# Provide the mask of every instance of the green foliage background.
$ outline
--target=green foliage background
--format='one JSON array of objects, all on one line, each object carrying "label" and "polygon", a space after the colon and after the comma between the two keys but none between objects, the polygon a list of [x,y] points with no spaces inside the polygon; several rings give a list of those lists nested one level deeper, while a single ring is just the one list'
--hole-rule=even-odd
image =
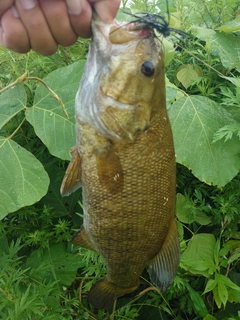
[{"label": "green foliage background", "polygon": [[[90,286],[106,273],[104,262],[96,253],[70,245],[70,239],[82,223],[81,190],[66,198],[60,196],[59,189],[69,158],[69,150],[75,143],[74,114],[74,99],[84,67],[89,41],[80,39],[77,44],[69,48],[60,47],[57,53],[50,57],[42,57],[33,52],[21,56],[0,47],[0,234],[0,318],[13,320],[32,319],[175,319],[200,319],[211,320],[240,319],[240,173],[240,3],[236,0],[204,1],[170,0],[169,5],[171,17],[170,26],[190,33],[188,38],[172,36],[164,40],[166,55],[167,99],[168,109],[173,131],[177,160],[177,215],[182,255],[179,271],[173,283],[163,295],[150,283],[147,271],[143,274],[139,291],[118,300],[112,315],[102,310],[95,312],[86,299]],[[166,12],[165,0],[153,1],[123,1],[124,10],[159,12]],[[126,15],[119,11],[119,20],[126,19]]]}]

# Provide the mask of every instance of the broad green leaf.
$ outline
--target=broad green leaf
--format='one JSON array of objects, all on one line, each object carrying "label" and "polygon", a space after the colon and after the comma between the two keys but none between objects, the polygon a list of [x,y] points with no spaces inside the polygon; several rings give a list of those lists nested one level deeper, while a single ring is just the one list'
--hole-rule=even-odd
[{"label": "broad green leaf", "polygon": [[[221,32],[217,32],[211,29],[204,28],[202,27],[194,26],[190,28],[193,35],[201,40],[206,41],[206,42],[210,41],[210,46],[212,54],[220,57],[223,66],[229,70],[235,68],[240,72],[240,68],[239,49],[240,43],[239,36],[231,34],[225,34]],[[237,30],[239,27],[237,25]]]},{"label": "broad green leaf", "polygon": [[196,37],[201,40],[206,41],[212,38],[216,33],[214,30],[202,27],[196,26],[198,25],[194,25],[190,27],[191,33]]},{"label": "broad green leaf", "polygon": [[192,83],[195,80],[199,77],[202,76],[202,71],[201,67],[197,65],[188,64],[186,65],[182,65],[178,70],[176,76],[179,81],[180,82],[181,82],[183,86],[187,89]]},{"label": "broad green leaf", "polygon": [[216,242],[215,237],[211,234],[198,234],[193,236],[189,243],[187,249],[183,253],[181,259],[181,266],[186,270],[194,274],[199,274],[208,277],[217,269],[214,262],[214,250]]},{"label": "broad green leaf", "polygon": [[174,46],[172,42],[167,40],[166,38],[163,38],[163,42],[165,55],[164,63],[165,67],[168,66],[173,59],[175,54],[175,50]]},{"label": "broad green leaf", "polygon": [[210,223],[211,222],[211,218],[209,217],[199,209],[193,205],[191,201],[183,196],[183,195],[179,193],[177,194],[176,207],[176,214],[179,220],[183,223],[187,223],[189,224],[195,221],[202,225],[206,225]]},{"label": "broad green leaf", "polygon": [[20,84],[12,88],[11,88],[3,92],[0,96],[0,129],[12,118],[22,110],[25,108],[27,97],[26,98],[26,93],[22,84]]},{"label": "broad green leaf", "polygon": [[231,21],[229,21],[225,24],[217,28],[216,29],[216,30],[225,32],[226,33],[230,33],[239,32],[240,30],[240,20],[239,18]]},{"label": "broad green leaf", "polygon": [[183,164],[191,170],[196,177],[208,184],[223,186],[233,179],[237,174],[240,168],[240,147],[239,140],[236,136],[226,142],[221,140],[213,143],[214,133],[228,123],[232,123],[234,121],[229,113],[226,112],[223,108],[213,101],[203,96],[190,96],[184,97],[176,101],[169,109],[169,115],[173,131],[177,162]]},{"label": "broad green leaf", "polygon": [[75,96],[79,85],[80,79],[84,69],[85,61],[81,60],[66,67],[54,71],[44,79],[47,84],[59,97],[63,102],[66,110],[70,118],[66,118],[58,101],[54,99],[47,88],[40,83],[37,89],[34,100],[34,105],[26,111],[27,120],[33,125],[36,133],[53,155],[66,160],[70,159],[69,152],[70,148],[75,144],[75,129],[74,106]]},{"label": "broad green leaf", "polygon": [[[67,252],[67,243],[58,243],[50,246],[50,248],[46,248],[43,252],[36,250],[28,257],[27,262],[27,267],[36,269],[34,276],[40,281],[46,280],[51,281],[58,280],[61,285],[68,286],[75,280],[76,276],[77,269],[82,266],[83,266],[85,262],[81,260],[80,256],[76,254]],[[38,268],[41,264],[46,266],[43,268]]]},{"label": "broad green leaf", "polygon": [[49,178],[41,163],[29,152],[20,146],[16,142],[0,136],[0,214],[0,219],[4,218],[8,213],[13,212],[22,207],[30,205],[38,201],[46,194],[49,183]]},{"label": "broad green leaf", "polygon": [[224,67],[229,70],[236,68],[240,73],[240,64],[239,53],[240,41],[239,36],[237,36],[230,34],[226,34],[219,32],[212,37],[211,47],[212,49],[212,54],[215,55],[219,56]]}]

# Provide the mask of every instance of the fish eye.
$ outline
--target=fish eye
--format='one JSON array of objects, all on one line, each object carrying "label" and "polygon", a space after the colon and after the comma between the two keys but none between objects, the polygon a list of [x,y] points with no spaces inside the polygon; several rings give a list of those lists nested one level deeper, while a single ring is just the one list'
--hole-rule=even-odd
[{"label": "fish eye", "polygon": [[149,77],[153,75],[155,70],[153,63],[150,61],[146,60],[146,62],[145,60],[141,66],[141,71],[144,75]]}]

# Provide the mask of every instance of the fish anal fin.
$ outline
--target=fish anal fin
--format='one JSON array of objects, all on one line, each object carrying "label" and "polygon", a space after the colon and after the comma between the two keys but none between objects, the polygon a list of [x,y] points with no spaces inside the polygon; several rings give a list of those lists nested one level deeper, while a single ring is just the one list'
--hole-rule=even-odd
[{"label": "fish anal fin", "polygon": [[169,285],[173,282],[175,276],[179,265],[180,259],[180,250],[178,233],[175,219],[172,219],[168,233],[164,243],[160,251],[150,262],[149,272],[151,280],[156,287],[163,293]]},{"label": "fish anal fin", "polygon": [[118,298],[134,291],[138,288],[138,284],[137,286],[125,288],[119,287],[112,283],[107,281],[108,280],[104,279],[97,282],[97,283],[93,285],[88,295],[88,301],[97,309],[112,309],[115,300]]},{"label": "fish anal fin", "polygon": [[61,185],[60,192],[62,196],[67,196],[69,195],[76,190],[81,186],[81,159],[76,147],[75,148],[71,148],[70,153],[72,157],[71,161],[69,164],[64,177]]},{"label": "fish anal fin", "polygon": [[73,236],[72,241],[73,244],[88,249],[95,251],[97,250],[95,248],[88,236],[86,232],[86,231],[83,226],[82,226],[80,230]]},{"label": "fish anal fin", "polygon": [[122,165],[121,166],[120,160],[118,156],[114,151],[112,148],[107,155],[103,157],[101,156],[97,157],[97,164],[98,174],[100,181],[100,182],[111,194],[115,194],[122,191],[124,184]]}]

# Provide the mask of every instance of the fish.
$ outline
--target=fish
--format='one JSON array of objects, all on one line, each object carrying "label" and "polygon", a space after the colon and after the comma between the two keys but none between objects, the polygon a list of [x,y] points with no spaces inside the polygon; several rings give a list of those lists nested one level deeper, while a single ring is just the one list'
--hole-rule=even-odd
[{"label": "fish", "polygon": [[76,147],[71,149],[71,160],[65,174],[61,187],[61,196],[66,196],[82,186],[83,209],[84,215],[82,228],[72,239],[73,244],[98,252],[106,263],[107,273],[106,277],[97,281],[89,291],[88,300],[96,309],[110,309],[116,299],[134,291],[139,287],[141,274],[148,264],[150,279],[159,290],[164,291],[173,281],[179,265],[180,253],[179,240],[175,215],[176,180],[176,163],[172,132],[166,108],[165,74],[164,67],[164,48],[162,42],[156,36],[153,29],[145,23],[142,28],[133,23],[128,24],[115,21],[107,25],[94,12],[92,22],[92,39],[85,68],[75,100],[76,130]]}]

